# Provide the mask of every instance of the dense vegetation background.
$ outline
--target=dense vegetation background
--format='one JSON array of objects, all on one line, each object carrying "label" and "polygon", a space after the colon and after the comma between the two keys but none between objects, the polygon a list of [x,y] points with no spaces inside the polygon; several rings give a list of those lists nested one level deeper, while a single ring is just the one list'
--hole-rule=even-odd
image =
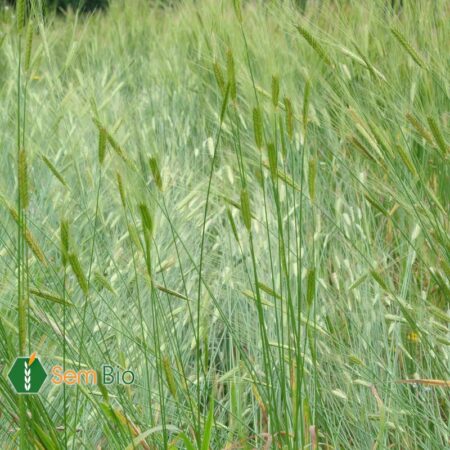
[{"label": "dense vegetation background", "polygon": [[[36,1],[28,12],[0,8],[0,440],[3,448],[207,448],[441,449],[449,446],[450,243],[449,239],[450,3],[444,0],[396,3],[370,0],[296,3],[277,1],[183,1],[170,8],[152,6],[148,1],[114,1],[103,14],[41,14]],[[133,368],[138,378],[133,386],[45,386],[39,396],[16,396],[6,376],[16,356],[37,351],[47,368],[58,362],[71,370],[110,364],[120,369]]]},{"label": "dense vegetation background", "polygon": [[[24,2],[30,6],[33,3],[39,8],[46,10],[55,10],[60,12],[68,10],[70,8],[73,10],[77,10],[87,12],[99,10],[103,10],[107,8],[109,4],[109,0],[41,0],[33,2],[28,0]],[[16,6],[17,0],[0,0],[0,5],[12,6]]]}]

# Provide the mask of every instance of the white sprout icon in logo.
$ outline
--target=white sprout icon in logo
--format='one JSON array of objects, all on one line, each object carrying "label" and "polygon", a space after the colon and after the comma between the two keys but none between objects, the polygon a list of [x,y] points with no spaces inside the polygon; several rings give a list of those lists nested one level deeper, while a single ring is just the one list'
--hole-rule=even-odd
[{"label": "white sprout icon in logo", "polygon": [[29,360],[24,362],[24,383],[25,391],[29,391],[31,387],[31,366],[35,360],[36,358],[36,352],[35,352],[30,356]]},{"label": "white sprout icon in logo", "polygon": [[30,369],[27,361],[24,362],[25,367],[25,371],[24,372],[25,376],[24,381],[25,381],[24,386],[26,391],[29,391],[31,386],[31,369]]}]

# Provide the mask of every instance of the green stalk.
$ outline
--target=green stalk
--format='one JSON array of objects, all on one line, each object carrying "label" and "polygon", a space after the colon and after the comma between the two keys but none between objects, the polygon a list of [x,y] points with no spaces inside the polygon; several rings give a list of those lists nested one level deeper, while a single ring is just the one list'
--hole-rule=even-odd
[{"label": "green stalk", "polygon": [[[139,284],[137,263],[134,249],[133,240],[130,235],[129,240],[130,249],[132,256],[132,260],[135,279],[137,296],[138,302],[139,322],[143,351],[143,355],[145,362],[145,369],[148,393],[148,404],[150,421],[150,425],[154,427],[154,421],[152,403],[151,386],[151,382],[149,362],[148,347],[146,342],[143,311],[142,306],[141,294]],[[126,196],[120,176],[118,175],[119,188],[125,221],[128,229],[130,229],[130,222],[128,216]]]},{"label": "green stalk", "polygon": [[203,261],[204,251],[205,233],[208,209],[213,174],[221,136],[224,117],[228,103],[228,98],[230,91],[230,84],[228,84],[223,100],[222,105],[219,126],[217,131],[214,149],[208,181],[205,205],[203,217],[200,251],[199,272],[199,278],[197,294],[197,318],[196,341],[196,360],[197,402],[198,411],[197,416],[197,430],[196,437],[199,448],[202,446],[200,408],[201,401],[200,382],[200,367],[203,372],[206,381],[206,375],[201,356],[200,341],[200,313],[202,278]]},{"label": "green stalk", "polygon": [[[27,347],[27,332],[28,308],[27,301],[25,297],[26,284],[25,277],[26,276],[24,259],[26,255],[24,251],[25,245],[25,241],[24,237],[26,221],[26,215],[24,214],[22,202],[23,192],[21,192],[20,155],[23,143],[21,139],[21,101],[22,91],[21,87],[22,53],[22,32],[24,17],[24,12],[25,4],[24,0],[17,1],[18,41],[18,56],[17,79],[17,158],[18,170],[17,174],[18,184],[17,207],[18,214],[17,231],[17,253],[16,257],[18,277],[17,291],[18,295],[18,307],[19,355],[25,356]],[[24,397],[19,397],[20,435],[21,448],[28,448],[28,444],[27,419],[25,401]]]}]

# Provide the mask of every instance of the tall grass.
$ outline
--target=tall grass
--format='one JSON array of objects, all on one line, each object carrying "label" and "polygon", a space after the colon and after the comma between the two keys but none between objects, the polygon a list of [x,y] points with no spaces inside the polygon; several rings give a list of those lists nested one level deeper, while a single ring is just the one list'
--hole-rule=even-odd
[{"label": "tall grass", "polygon": [[[170,9],[116,0],[106,14],[41,17],[37,1],[29,11],[2,10],[0,38],[1,151],[0,304],[0,439],[4,448],[226,448],[376,448],[435,449],[448,447],[450,311],[449,172],[449,57],[446,51],[450,12],[445,0],[406,4],[394,11],[385,1],[301,2],[300,8],[289,2],[182,2]],[[36,351],[47,368],[58,362],[71,369],[108,365],[136,372],[135,385],[59,386],[46,383],[39,396],[18,397],[5,377],[16,356]]]}]

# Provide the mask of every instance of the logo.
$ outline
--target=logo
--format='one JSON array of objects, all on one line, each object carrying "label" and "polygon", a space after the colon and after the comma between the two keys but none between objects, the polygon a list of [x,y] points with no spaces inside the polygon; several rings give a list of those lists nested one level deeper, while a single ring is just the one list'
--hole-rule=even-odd
[{"label": "logo", "polygon": [[11,383],[18,394],[34,394],[38,393],[47,378],[47,374],[38,357],[36,357],[36,353],[34,353],[28,357],[17,357],[8,374],[8,377]]},{"label": "logo", "polygon": [[[135,375],[133,371],[129,369],[125,370],[108,365],[103,365],[100,373],[92,368],[83,369],[78,371],[72,370],[63,370],[63,366],[57,365],[52,367],[50,372],[52,376],[50,382],[54,385],[96,385],[100,382],[104,385],[120,384],[125,385],[133,384],[135,380]],[[19,394],[37,394],[40,390],[47,378],[47,373],[35,352],[30,357],[18,357],[9,370],[8,377],[15,390]]]},{"label": "logo", "polygon": [[129,385],[134,383],[135,379],[135,373],[131,370],[126,370],[122,371],[118,368],[114,369],[114,367],[109,365],[103,365],[102,368],[101,374],[99,374],[93,369],[85,369],[77,371],[73,370],[69,370],[63,371],[63,368],[59,365],[54,365],[51,371],[52,377],[51,382],[56,385],[64,384],[69,385],[81,384],[88,385],[98,385],[98,376],[100,376],[102,385],[120,384]]}]

